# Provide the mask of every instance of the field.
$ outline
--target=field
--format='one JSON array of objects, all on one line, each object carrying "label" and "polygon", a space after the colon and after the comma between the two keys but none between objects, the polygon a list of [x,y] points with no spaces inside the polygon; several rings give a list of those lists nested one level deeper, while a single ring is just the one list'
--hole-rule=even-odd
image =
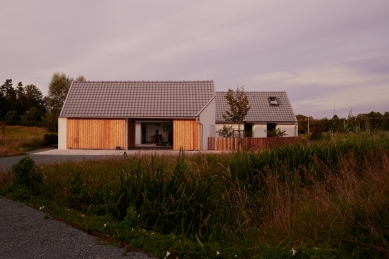
[{"label": "field", "polygon": [[323,140],[304,145],[294,145],[255,152],[246,152],[222,154],[202,154],[186,156],[184,151],[174,157],[146,157],[125,155],[121,158],[101,161],[85,161],[78,163],[71,162],[55,165],[34,166],[33,161],[26,158],[18,163],[12,174],[5,176],[0,182],[0,194],[9,198],[22,201],[36,208],[44,207],[44,212],[79,224],[89,230],[96,230],[163,259],[168,251],[171,258],[389,258],[389,136],[388,131],[373,135],[367,134],[328,136]]},{"label": "field", "polygon": [[6,126],[3,134],[1,127],[0,130],[0,157],[19,155],[24,154],[28,151],[35,149],[41,148],[44,146],[44,142],[43,137],[47,132],[46,128],[36,127],[14,126]]}]

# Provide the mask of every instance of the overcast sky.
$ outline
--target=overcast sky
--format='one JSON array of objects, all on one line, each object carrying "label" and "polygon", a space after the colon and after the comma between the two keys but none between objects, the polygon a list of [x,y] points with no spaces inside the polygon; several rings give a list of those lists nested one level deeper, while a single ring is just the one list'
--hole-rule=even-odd
[{"label": "overcast sky", "polygon": [[222,0],[149,0],[85,1],[0,0],[0,84],[11,78],[15,85],[22,80],[24,85],[35,84],[46,96],[52,73],[59,71],[75,78],[80,75],[91,81],[112,80],[123,81],[176,80],[214,80],[216,91],[235,89],[237,85],[244,85],[246,91],[286,91],[296,114],[310,115],[316,118],[332,117],[334,112],[340,117],[346,117],[351,109],[354,115],[376,111],[382,112],[389,111],[389,0],[383,0],[242,0],[238,1]]}]

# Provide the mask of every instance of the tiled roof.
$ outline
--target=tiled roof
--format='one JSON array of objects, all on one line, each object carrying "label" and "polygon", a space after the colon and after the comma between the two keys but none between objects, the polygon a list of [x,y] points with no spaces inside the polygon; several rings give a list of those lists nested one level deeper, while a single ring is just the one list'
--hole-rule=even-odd
[{"label": "tiled roof", "polygon": [[[245,92],[248,98],[250,109],[246,116],[244,121],[249,122],[297,122],[296,118],[286,92]],[[225,111],[229,111],[230,108],[225,98],[226,92],[216,92],[216,113],[215,117],[216,123],[221,123],[225,122],[222,115]],[[276,97],[279,105],[270,105],[269,101],[269,97]]]},{"label": "tiled roof", "polygon": [[215,94],[213,81],[128,81],[118,82],[114,81],[102,82],[80,82],[74,81],[71,86],[59,117],[86,118],[90,117],[95,118],[127,117],[128,118],[183,117],[195,117],[198,112],[202,109]]}]

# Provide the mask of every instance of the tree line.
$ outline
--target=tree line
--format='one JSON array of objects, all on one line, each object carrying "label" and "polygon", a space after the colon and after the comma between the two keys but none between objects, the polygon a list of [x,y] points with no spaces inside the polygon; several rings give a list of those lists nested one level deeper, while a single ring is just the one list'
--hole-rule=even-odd
[{"label": "tree line", "polygon": [[[30,84],[23,86],[23,82],[19,82],[15,88],[12,79],[6,79],[4,84],[0,88],[0,121],[4,122],[8,125],[39,126],[47,128],[50,132],[58,132],[58,116],[61,110],[70,86],[74,79],[71,77],[63,73],[55,72],[52,76],[49,86],[48,96],[44,96],[37,86]],[[76,78],[77,81],[86,81],[83,75]]]},{"label": "tree line", "polygon": [[326,118],[318,119],[314,119],[310,117],[302,115],[297,115],[296,117],[298,121],[298,128],[299,134],[304,134],[317,132],[340,133],[355,133],[363,131],[363,132],[374,133],[381,130],[384,131],[389,131],[389,112],[382,113],[378,112],[371,111],[370,113],[361,113],[356,116],[351,115],[351,111],[347,118],[339,118],[336,114],[330,119]]}]

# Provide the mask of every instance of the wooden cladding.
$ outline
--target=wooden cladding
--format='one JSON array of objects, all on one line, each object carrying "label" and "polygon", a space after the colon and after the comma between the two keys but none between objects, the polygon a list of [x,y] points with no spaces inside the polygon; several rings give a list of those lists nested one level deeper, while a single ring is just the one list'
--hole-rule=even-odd
[{"label": "wooden cladding", "polygon": [[194,120],[173,120],[173,135],[174,133],[173,142],[173,150],[180,150],[181,147],[185,150],[200,150],[200,125]]},{"label": "wooden cladding", "polygon": [[[121,149],[125,149],[126,133],[126,125],[125,119],[67,119],[67,148],[82,149],[114,149],[119,145]],[[129,126],[129,130],[133,127]]]},{"label": "wooden cladding", "polygon": [[282,146],[286,145],[291,144],[301,143],[302,141],[300,137],[276,137],[254,138],[241,138],[241,145],[239,145],[238,138],[218,138],[208,137],[208,149],[211,150],[224,151],[241,150],[242,148],[250,150],[254,150],[278,146]]}]

